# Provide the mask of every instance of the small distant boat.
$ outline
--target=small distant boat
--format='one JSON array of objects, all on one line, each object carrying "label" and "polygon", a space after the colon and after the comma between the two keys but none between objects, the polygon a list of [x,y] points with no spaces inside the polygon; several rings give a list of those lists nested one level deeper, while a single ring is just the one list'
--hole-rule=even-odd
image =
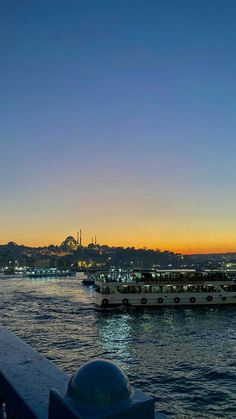
[{"label": "small distant boat", "polygon": [[147,307],[190,306],[215,305],[217,304],[224,305],[236,304],[236,284],[234,280],[227,272],[221,271],[185,271],[173,270],[171,271],[134,271],[129,274],[127,278],[121,278],[117,281],[109,278],[98,278],[96,282],[97,288],[95,291],[94,301],[96,305],[102,308],[128,307],[133,308]]},{"label": "small distant boat", "polygon": [[85,285],[90,286],[94,286],[95,284],[95,278],[91,277],[93,276],[89,276],[87,277],[82,280],[82,284]]},{"label": "small distant boat", "polygon": [[29,278],[46,278],[51,277],[55,278],[64,277],[68,277],[75,276],[76,274],[74,271],[57,269],[58,268],[49,268],[47,269],[31,269],[24,272],[23,276]]}]

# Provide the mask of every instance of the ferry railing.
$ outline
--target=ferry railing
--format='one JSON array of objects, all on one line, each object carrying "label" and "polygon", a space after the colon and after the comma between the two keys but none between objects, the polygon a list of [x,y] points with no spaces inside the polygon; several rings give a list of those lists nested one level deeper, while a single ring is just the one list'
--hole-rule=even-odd
[{"label": "ferry railing", "polygon": [[167,416],[154,412],[154,400],[146,395],[142,391],[132,387],[127,377],[122,370],[113,363],[106,360],[93,360],[82,366],[71,378],[52,363],[33,349],[19,338],[0,325],[0,419],[121,419],[163,419]]}]

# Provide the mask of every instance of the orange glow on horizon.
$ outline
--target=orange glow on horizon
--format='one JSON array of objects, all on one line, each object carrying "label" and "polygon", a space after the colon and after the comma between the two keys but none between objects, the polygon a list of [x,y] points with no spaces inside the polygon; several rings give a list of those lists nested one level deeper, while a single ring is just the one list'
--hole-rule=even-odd
[{"label": "orange glow on horizon", "polygon": [[[151,241],[137,241],[133,242],[124,240],[98,240],[98,244],[102,245],[106,245],[112,247],[133,247],[136,249],[140,249],[144,248],[152,250],[156,250],[165,251],[165,250],[176,253],[187,254],[200,254],[223,253],[236,253],[236,247],[235,243],[231,242],[228,246],[225,243],[219,242],[216,244],[207,242],[206,240],[205,244],[200,245],[193,242],[188,241],[188,245],[180,242],[170,243],[172,242],[159,243]],[[31,247],[43,247],[47,246],[52,245],[60,246],[67,236],[71,235],[76,238],[76,234],[71,233],[66,235],[60,239],[44,239],[46,240],[39,239],[31,240],[27,238],[20,240],[19,238],[15,239],[7,239],[4,241],[2,240],[1,244],[6,244],[11,241],[12,241],[19,245],[23,245]],[[86,238],[82,243],[85,247],[92,242]]]}]

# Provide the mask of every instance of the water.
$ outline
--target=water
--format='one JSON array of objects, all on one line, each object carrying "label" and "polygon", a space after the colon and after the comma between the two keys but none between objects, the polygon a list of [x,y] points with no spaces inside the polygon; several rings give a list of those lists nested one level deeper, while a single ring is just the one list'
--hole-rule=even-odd
[{"label": "water", "polygon": [[155,398],[157,411],[168,414],[170,418],[236,418],[236,307],[202,308],[170,308],[155,310],[133,311],[128,313],[110,312],[105,313],[96,311],[92,304],[93,289],[83,286],[78,278],[47,280],[12,279],[0,278],[1,291],[0,302],[1,323],[21,337],[34,348],[46,356],[64,370],[70,374],[89,359],[101,357],[114,361],[125,370],[133,384]]}]

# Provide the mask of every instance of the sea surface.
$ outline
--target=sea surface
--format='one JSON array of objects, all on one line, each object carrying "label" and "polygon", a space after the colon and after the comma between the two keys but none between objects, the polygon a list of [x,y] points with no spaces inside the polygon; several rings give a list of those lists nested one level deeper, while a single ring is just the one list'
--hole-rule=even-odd
[{"label": "sea surface", "polygon": [[22,279],[0,277],[0,309],[1,323],[21,337],[35,349],[42,353],[70,375],[87,360],[100,357],[112,360],[124,369],[132,384],[155,398],[157,411],[167,414],[171,418],[236,418],[236,307],[200,308],[165,308],[153,310],[134,311],[126,313],[96,311],[93,305],[93,288],[83,286],[79,277],[64,279]]}]

